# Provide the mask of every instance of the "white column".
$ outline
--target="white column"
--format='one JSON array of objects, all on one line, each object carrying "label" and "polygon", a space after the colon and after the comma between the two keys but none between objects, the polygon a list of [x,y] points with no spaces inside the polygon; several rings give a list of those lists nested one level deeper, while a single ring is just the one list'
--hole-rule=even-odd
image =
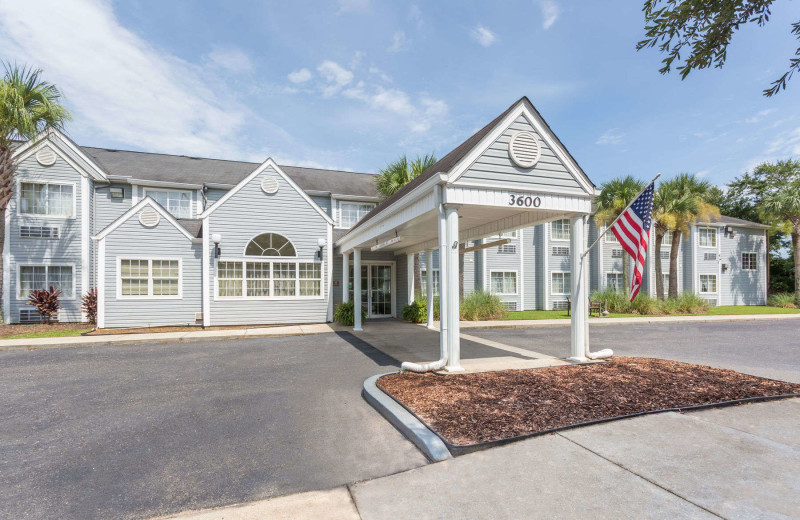
[{"label": "white column", "polygon": [[[202,251],[201,258],[202,262],[201,275],[202,286],[201,297],[202,295],[201,307],[203,320],[202,321],[204,327],[211,326],[210,296],[212,289],[209,272],[211,259],[210,256],[210,226],[209,217],[205,217],[202,222]],[[216,277],[216,273],[213,275]]]},{"label": "white column", "polygon": [[105,300],[106,292],[105,283],[106,271],[105,238],[98,241],[98,272],[97,295],[97,328],[101,329],[105,327]]},{"label": "white column", "polygon": [[409,304],[413,303],[416,289],[414,286],[414,262],[415,254],[407,254],[407,290],[408,288],[407,303]]},{"label": "white column", "polygon": [[585,351],[586,353],[585,331],[588,300],[584,278],[585,274],[584,269],[585,261],[582,257],[585,248],[584,241],[584,225],[583,216],[576,216],[571,219],[571,249],[570,247],[572,301],[571,324],[571,349],[569,359],[575,361],[586,361]]},{"label": "white column", "polygon": [[361,295],[361,250],[357,248],[353,250],[353,256],[354,272],[353,276],[354,294],[354,331],[363,331],[362,327],[361,310],[362,306]]},{"label": "white column", "polygon": [[343,303],[349,302],[349,253],[346,252],[342,254],[343,261],[342,292],[342,299]]},{"label": "white column", "polygon": [[425,259],[426,271],[426,283],[427,317],[427,329],[434,329],[434,295],[433,272],[433,250],[427,250]]},{"label": "white column", "polygon": [[[447,274],[448,316],[447,345],[448,349],[448,360],[445,368],[449,372],[455,372],[464,370],[460,363],[460,322],[459,279],[459,236],[458,207],[446,207],[447,244],[446,251]],[[440,257],[440,264],[444,264]]]},{"label": "white column", "polygon": [[[442,358],[447,358],[449,352],[448,347],[448,326],[449,322],[448,307],[448,294],[449,280],[447,275],[448,271],[447,254],[448,248],[446,213],[443,204],[439,203],[437,208],[438,224],[440,286],[440,353]],[[437,200],[441,201],[441,196],[437,185]]]}]

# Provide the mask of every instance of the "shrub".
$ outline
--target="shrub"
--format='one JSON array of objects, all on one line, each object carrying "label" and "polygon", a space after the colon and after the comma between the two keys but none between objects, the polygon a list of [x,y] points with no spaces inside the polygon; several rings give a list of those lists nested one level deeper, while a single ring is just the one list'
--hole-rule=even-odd
[{"label": "shrub", "polygon": [[95,288],[91,288],[88,293],[82,296],[81,309],[86,315],[90,323],[96,323],[97,313],[97,291]]},{"label": "shrub", "polygon": [[770,306],[786,308],[797,308],[797,304],[795,301],[795,294],[788,292],[782,293],[777,293],[770,296],[767,303]]},{"label": "shrub", "polygon": [[685,293],[675,299],[658,300],[641,293],[631,303],[627,295],[612,289],[607,289],[602,291],[594,291],[591,295],[591,300],[602,302],[607,305],[609,313],[626,314],[653,315],[658,314],[693,314],[707,312],[707,305],[703,299],[695,294]]},{"label": "shrub", "polygon": [[632,302],[628,302],[632,313],[643,315],[652,315],[660,313],[660,308],[659,301],[645,294],[640,293]]},{"label": "shrub", "polygon": [[591,293],[590,298],[593,301],[599,301],[604,304],[604,310],[607,304],[607,310],[611,313],[628,313],[632,312],[632,305],[627,296],[620,292],[613,289],[606,289],[601,291],[595,291]]},{"label": "shrub", "polygon": [[422,323],[427,321],[427,299],[417,296],[411,304],[406,304],[402,311],[402,318],[407,321],[414,323]]},{"label": "shrub", "polygon": [[[350,326],[354,325],[354,303],[352,300],[338,305],[334,312],[334,319],[339,323],[346,326]],[[366,311],[363,306],[361,309],[362,323],[366,320]]]},{"label": "shrub", "polygon": [[677,298],[676,305],[678,312],[683,313],[702,313],[707,312],[708,306],[704,299],[697,295],[692,293],[683,293]]},{"label": "shrub", "polygon": [[481,291],[476,291],[466,296],[461,302],[460,309],[460,319],[469,321],[490,320],[497,319],[506,315],[507,311],[501,302],[499,297],[495,295]]},{"label": "shrub", "polygon": [[61,307],[59,302],[60,290],[50,286],[49,290],[39,289],[31,291],[28,297],[27,305],[35,306],[38,313],[41,317],[43,322],[47,325],[51,323],[54,315],[56,315]]}]

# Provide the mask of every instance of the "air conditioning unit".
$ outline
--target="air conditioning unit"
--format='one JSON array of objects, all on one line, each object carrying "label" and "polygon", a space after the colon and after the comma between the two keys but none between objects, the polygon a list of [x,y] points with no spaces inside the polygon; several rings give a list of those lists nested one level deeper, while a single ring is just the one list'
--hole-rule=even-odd
[{"label": "air conditioning unit", "polygon": [[195,321],[200,322],[204,321],[203,320],[203,313],[201,312],[196,312],[195,315]]}]

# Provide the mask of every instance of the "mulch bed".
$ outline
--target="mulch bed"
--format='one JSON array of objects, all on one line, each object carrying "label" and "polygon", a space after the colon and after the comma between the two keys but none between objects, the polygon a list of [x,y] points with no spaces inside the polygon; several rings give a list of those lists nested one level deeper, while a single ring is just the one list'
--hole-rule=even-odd
[{"label": "mulch bed", "polygon": [[22,334],[41,333],[59,330],[78,330],[83,329],[90,330],[92,325],[81,323],[66,323],[53,323],[49,325],[40,323],[36,324],[4,324],[0,325],[0,338],[5,337],[18,335]]},{"label": "mulch bed", "polygon": [[746,398],[800,393],[800,384],[776,381],[743,374],[730,370],[649,358],[618,357],[602,363],[534,369],[447,375],[404,373],[391,374],[378,379],[377,386],[408,408],[437,433],[453,445],[467,445],[510,438],[586,422],[651,411],[717,403]]}]

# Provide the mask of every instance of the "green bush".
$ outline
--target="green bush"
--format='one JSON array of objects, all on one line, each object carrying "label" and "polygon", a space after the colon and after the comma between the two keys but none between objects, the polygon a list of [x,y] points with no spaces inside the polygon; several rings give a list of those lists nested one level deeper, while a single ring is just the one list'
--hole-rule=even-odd
[{"label": "green bush", "polygon": [[610,289],[606,289],[601,291],[595,291],[591,293],[590,298],[593,301],[600,301],[604,306],[607,305],[607,310],[611,313],[631,313],[631,304],[628,299],[628,297],[621,292]]},{"label": "green bush", "polygon": [[658,301],[645,294],[640,293],[633,301],[629,303],[631,309],[631,313],[642,315],[649,315],[660,314],[661,309]]},{"label": "green bush", "polygon": [[422,323],[427,321],[427,299],[417,296],[411,304],[406,304],[402,311],[402,318],[407,321],[414,323]]},{"label": "green bush", "polygon": [[682,294],[676,299],[666,299],[662,301],[641,293],[631,303],[626,294],[612,289],[608,289],[601,291],[594,291],[591,295],[591,301],[599,301],[605,305],[610,313],[623,314],[653,315],[660,314],[694,314],[707,312],[707,305],[703,299],[695,294],[687,293]]},{"label": "green bush", "polygon": [[[339,323],[346,326],[350,326],[354,325],[354,301],[347,301],[349,302],[342,303],[337,306],[334,312],[334,319]],[[362,324],[366,319],[366,311],[364,307],[361,308]]]},{"label": "green bush", "polygon": [[777,293],[770,296],[768,300],[768,305],[771,306],[785,308],[797,308],[797,304],[795,300],[795,294],[788,292],[782,293]]},{"label": "green bush", "polygon": [[481,291],[476,291],[466,296],[461,302],[460,309],[460,316],[462,320],[473,321],[494,320],[505,316],[507,312],[499,297],[495,295]]},{"label": "green bush", "polygon": [[682,293],[677,299],[677,311],[681,313],[691,313],[691,314],[707,312],[708,306],[704,299],[697,295],[692,293]]}]

